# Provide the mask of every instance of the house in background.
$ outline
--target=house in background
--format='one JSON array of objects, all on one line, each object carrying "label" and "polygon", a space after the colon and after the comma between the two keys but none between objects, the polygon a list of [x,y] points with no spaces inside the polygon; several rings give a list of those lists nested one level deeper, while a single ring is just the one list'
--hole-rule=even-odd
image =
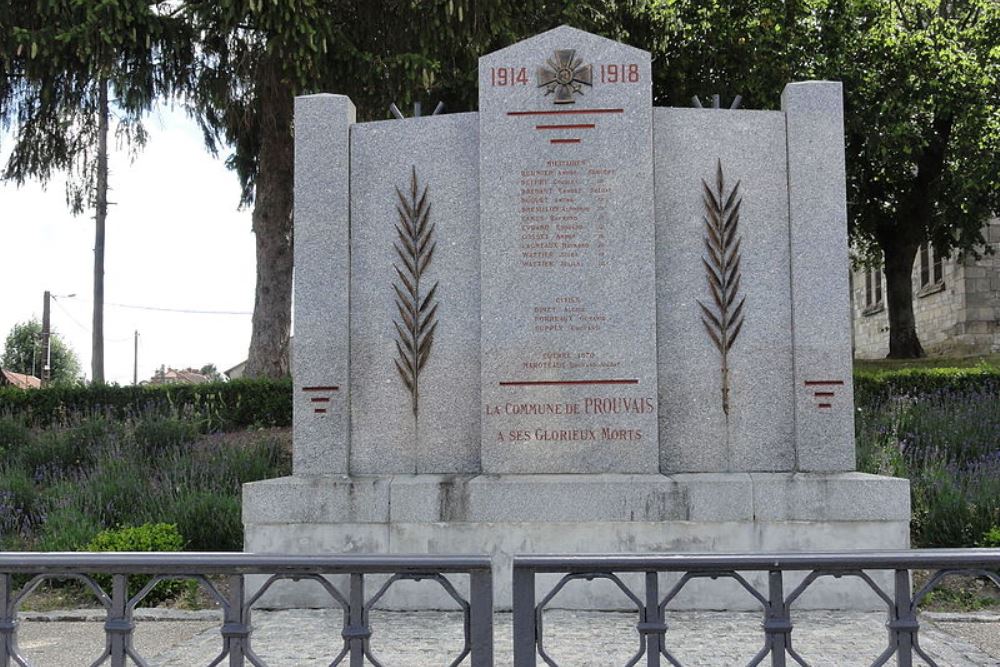
[{"label": "house in background", "polygon": [[41,388],[41,381],[39,378],[29,375],[18,373],[5,369],[0,369],[0,387],[10,386],[22,389],[36,389]]},{"label": "house in background", "polygon": [[212,379],[195,369],[187,368],[189,369],[178,370],[162,366],[159,370],[155,372],[152,378],[144,384],[200,384],[212,381]]},{"label": "house in background", "polygon": [[[958,356],[1000,352],[1000,217],[987,224],[983,234],[994,253],[977,260],[971,257],[960,259],[955,255],[947,259],[935,256],[933,248],[926,245],[921,247],[914,266],[912,284],[917,335],[928,354]],[[878,269],[852,271],[852,299],[854,346],[855,357],[861,359],[884,358],[888,352],[888,320],[884,271]]]}]

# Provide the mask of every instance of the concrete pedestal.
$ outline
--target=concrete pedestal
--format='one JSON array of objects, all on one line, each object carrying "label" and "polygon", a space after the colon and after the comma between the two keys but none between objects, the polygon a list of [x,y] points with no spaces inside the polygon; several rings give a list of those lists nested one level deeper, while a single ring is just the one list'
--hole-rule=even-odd
[{"label": "concrete pedestal", "polygon": [[[246,529],[246,551],[260,553],[375,553],[406,554],[487,553],[493,555],[497,609],[510,609],[512,555],[530,553],[796,552],[862,549],[900,549],[909,547],[909,481],[851,472],[847,473],[717,473],[662,475],[502,475],[292,476],[244,485],[243,519]],[[757,609],[757,602],[731,581],[693,581],[671,607],[679,609]],[[802,608],[878,608],[881,603],[860,581],[818,581],[796,605]],[[606,582],[573,582],[554,601],[554,607],[612,609],[628,608],[627,598]],[[385,607],[399,609],[452,608],[453,604],[432,584],[407,582],[393,587],[385,599]],[[275,586],[261,603],[266,607],[328,606],[318,584],[305,582]],[[539,592],[548,592],[556,578],[539,577]],[[765,591],[764,578],[750,578],[751,583]],[[664,588],[678,577],[662,575]]]}]

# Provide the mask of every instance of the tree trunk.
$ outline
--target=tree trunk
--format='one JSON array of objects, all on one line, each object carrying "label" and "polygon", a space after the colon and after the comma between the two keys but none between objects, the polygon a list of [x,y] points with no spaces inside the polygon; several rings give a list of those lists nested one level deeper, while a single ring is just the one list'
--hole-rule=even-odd
[{"label": "tree trunk", "polygon": [[293,112],[293,91],[286,81],[281,79],[279,67],[266,60],[261,65],[257,75],[258,97],[258,114],[260,125],[260,152],[255,186],[255,204],[253,214],[253,229],[256,239],[257,280],[251,340],[245,373],[249,377],[283,377],[289,374],[289,353],[293,260],[292,239],[293,147],[291,128]]},{"label": "tree trunk", "polygon": [[889,323],[889,352],[886,358],[916,358],[926,356],[917,336],[913,306],[912,271],[919,244],[901,242],[895,243],[882,243],[885,262],[887,308]]},{"label": "tree trunk", "polygon": [[97,158],[94,262],[93,322],[92,327],[92,383],[102,384],[105,382],[104,371],[104,338],[103,331],[105,236],[105,229],[107,213],[108,167],[107,145],[109,118],[108,93],[108,83],[106,78],[101,78],[99,84],[98,154]]}]

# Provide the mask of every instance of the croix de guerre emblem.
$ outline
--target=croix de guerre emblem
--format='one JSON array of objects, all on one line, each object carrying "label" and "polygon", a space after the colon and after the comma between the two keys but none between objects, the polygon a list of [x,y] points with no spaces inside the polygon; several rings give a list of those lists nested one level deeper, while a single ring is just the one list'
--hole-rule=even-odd
[{"label": "croix de guerre emblem", "polygon": [[557,104],[571,104],[575,103],[574,95],[581,95],[583,85],[592,86],[592,68],[590,64],[584,65],[573,49],[555,50],[554,56],[546,60],[546,65],[537,69],[537,77],[538,87],[546,88],[546,95],[555,94],[553,102]]}]

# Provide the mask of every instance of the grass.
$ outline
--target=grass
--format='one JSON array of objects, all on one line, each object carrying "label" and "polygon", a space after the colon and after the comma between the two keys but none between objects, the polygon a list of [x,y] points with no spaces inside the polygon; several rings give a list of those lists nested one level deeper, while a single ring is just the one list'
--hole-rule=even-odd
[{"label": "grass", "polygon": [[49,428],[27,428],[14,417],[0,417],[0,550],[83,550],[102,530],[154,523],[175,524],[183,537],[183,547],[190,550],[241,551],[243,538],[240,510],[241,486],[246,482],[290,474],[290,432],[286,429],[263,429],[229,433],[202,434],[194,423],[181,418],[149,415],[119,421],[96,415],[70,419]]},{"label": "grass", "polygon": [[1000,370],[1000,354],[958,357],[927,357],[916,359],[890,359],[868,360],[855,360],[854,364],[855,370],[876,371],[891,371],[911,368],[918,369],[949,368],[970,368],[981,367]]}]

